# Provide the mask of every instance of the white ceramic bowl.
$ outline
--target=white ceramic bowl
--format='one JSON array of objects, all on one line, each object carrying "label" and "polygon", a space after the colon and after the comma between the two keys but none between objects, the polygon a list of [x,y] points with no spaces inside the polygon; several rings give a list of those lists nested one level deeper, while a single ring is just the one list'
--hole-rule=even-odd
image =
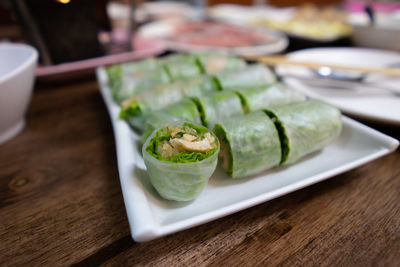
[{"label": "white ceramic bowl", "polygon": [[38,56],[36,49],[28,45],[9,43],[0,43],[0,144],[4,143],[15,136],[24,128],[25,122],[25,115],[32,92],[34,80],[34,72],[36,67]]}]

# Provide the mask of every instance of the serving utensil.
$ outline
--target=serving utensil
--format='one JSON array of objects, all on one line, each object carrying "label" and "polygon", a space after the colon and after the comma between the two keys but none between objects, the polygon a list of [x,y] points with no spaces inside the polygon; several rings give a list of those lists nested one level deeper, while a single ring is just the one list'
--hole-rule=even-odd
[{"label": "serving utensil", "polygon": [[266,64],[270,66],[282,65],[293,66],[298,66],[305,67],[312,70],[316,71],[323,67],[325,67],[336,70],[340,70],[357,71],[363,73],[377,73],[384,74],[397,77],[400,77],[400,68],[380,67],[358,66],[343,65],[339,64],[321,63],[301,61],[293,60],[289,59],[284,56],[263,56],[259,57],[247,57],[246,60],[258,61]]}]

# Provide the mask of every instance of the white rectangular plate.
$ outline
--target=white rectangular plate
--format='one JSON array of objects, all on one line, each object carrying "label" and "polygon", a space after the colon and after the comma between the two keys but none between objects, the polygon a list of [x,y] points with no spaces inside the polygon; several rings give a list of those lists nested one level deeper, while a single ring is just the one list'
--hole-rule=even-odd
[{"label": "white rectangular plate", "polygon": [[120,180],[132,236],[134,240],[140,242],[147,241],[210,221],[236,212],[316,183],[354,168],[394,151],[398,145],[398,141],[351,119],[346,117],[343,118],[343,131],[336,141],[321,151],[314,153],[295,164],[286,168],[279,167],[248,178],[233,180],[218,168],[211,178],[207,186],[198,198],[188,203],[180,203],[162,199],[151,186],[141,154],[141,148],[138,141],[140,137],[133,132],[125,121],[119,119],[120,107],[113,101],[110,90],[107,85],[107,77],[104,69],[98,68],[97,73],[100,89],[110,115],[114,131]]}]

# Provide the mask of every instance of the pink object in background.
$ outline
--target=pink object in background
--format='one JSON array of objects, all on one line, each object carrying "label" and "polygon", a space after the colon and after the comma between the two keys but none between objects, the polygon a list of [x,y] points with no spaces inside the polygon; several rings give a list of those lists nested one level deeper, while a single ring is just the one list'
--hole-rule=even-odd
[{"label": "pink object in background", "polygon": [[[371,4],[374,11],[381,12],[387,12],[400,11],[400,3],[398,2],[372,2]],[[348,11],[353,12],[365,12],[365,7],[368,2],[366,1],[350,1],[345,3],[345,5]]]},{"label": "pink object in background", "polygon": [[56,75],[69,72],[81,71],[95,68],[95,67],[108,65],[120,63],[137,60],[156,55],[162,53],[165,49],[162,45],[156,42],[147,40],[141,40],[140,37],[135,37],[133,41],[133,45],[134,49],[133,51],[118,53],[95,58],[88,59],[79,61],[71,62],[48,66],[39,66],[36,71],[36,75],[39,77],[52,75]]}]

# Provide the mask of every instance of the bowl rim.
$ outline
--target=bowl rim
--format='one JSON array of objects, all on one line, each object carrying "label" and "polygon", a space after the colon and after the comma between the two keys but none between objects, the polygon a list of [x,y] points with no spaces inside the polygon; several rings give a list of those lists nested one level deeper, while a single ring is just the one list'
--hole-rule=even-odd
[{"label": "bowl rim", "polygon": [[4,49],[2,48],[9,49],[7,48],[13,49],[28,50],[31,54],[24,60],[22,64],[13,69],[2,76],[0,76],[0,84],[9,79],[21,73],[32,64],[35,64],[35,60],[36,62],[38,58],[38,53],[36,49],[30,45],[18,43],[0,43],[0,49]]}]

